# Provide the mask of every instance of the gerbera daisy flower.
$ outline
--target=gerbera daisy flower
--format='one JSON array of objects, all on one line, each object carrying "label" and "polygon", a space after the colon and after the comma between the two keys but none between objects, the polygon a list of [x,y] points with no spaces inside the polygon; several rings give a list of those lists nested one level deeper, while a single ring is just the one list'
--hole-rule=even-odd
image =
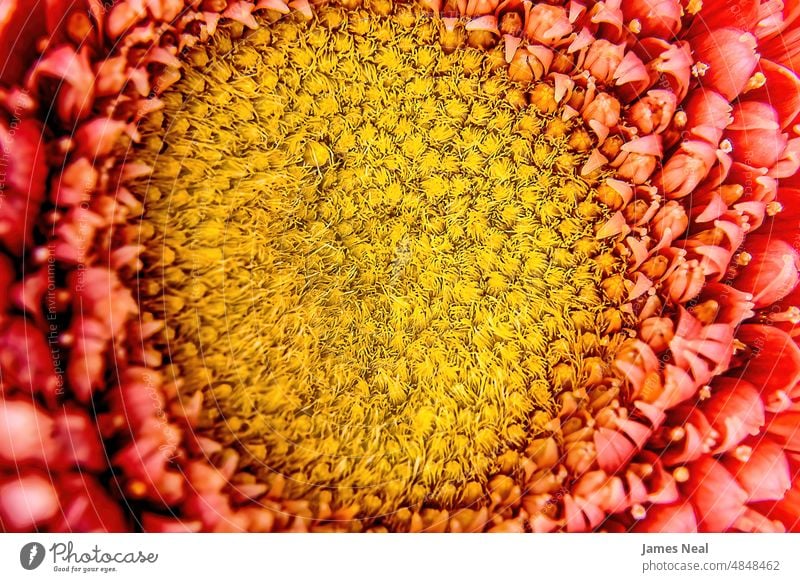
[{"label": "gerbera daisy flower", "polygon": [[747,0],[547,0],[338,0],[118,0],[0,0],[0,493],[0,527],[6,531],[798,531],[800,476],[798,242],[800,142],[799,9],[794,2]]}]

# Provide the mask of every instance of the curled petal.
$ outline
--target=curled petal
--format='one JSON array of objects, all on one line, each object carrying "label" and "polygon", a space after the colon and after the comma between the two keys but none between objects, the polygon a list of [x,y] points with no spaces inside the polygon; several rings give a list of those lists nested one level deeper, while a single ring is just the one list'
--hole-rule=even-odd
[{"label": "curled petal", "polygon": [[666,279],[666,289],[670,299],[676,303],[684,303],[694,298],[701,290],[705,282],[705,274],[703,269],[698,260],[691,260],[689,261],[683,261]]},{"label": "curled petal", "polygon": [[626,114],[626,119],[638,128],[642,134],[661,133],[668,127],[676,110],[677,104],[677,98],[671,91],[659,90],[652,90],[630,107]]},{"label": "curled petal", "polygon": [[54,531],[77,532],[120,532],[128,529],[119,504],[107,492],[94,477],[83,473],[66,475],[60,478],[58,486],[58,492],[61,511],[59,519],[53,527]]},{"label": "curled petal", "polygon": [[762,390],[766,395],[780,391],[789,392],[800,380],[800,349],[787,333],[773,326],[754,324],[747,324],[740,327],[737,333],[737,339],[746,345],[748,349],[744,356],[744,366],[741,372],[741,376]]},{"label": "curled petal", "polygon": [[777,519],[786,526],[787,531],[795,532],[796,533],[800,531],[800,480],[795,479],[792,486],[782,499],[776,502],[767,502],[767,510],[771,518]]},{"label": "curled petal", "polygon": [[635,20],[639,23],[641,36],[651,36],[662,38],[669,38],[681,28],[682,5],[678,0],[633,0],[620,3],[627,21]]},{"label": "curled petal", "polygon": [[767,431],[787,452],[800,453],[800,411],[784,411],[771,416],[768,423]]},{"label": "curled petal", "polygon": [[573,32],[573,27],[568,18],[564,8],[557,6],[553,6],[546,4],[536,4],[530,9],[525,30],[526,37],[539,43],[550,44],[568,35]]},{"label": "curled petal", "polygon": [[750,32],[759,20],[759,0],[736,0],[732,2],[728,0],[703,0],[700,10],[695,16],[688,33],[690,35],[702,35],[719,28],[727,26],[734,26]]},{"label": "curled petal", "polygon": [[693,92],[688,98],[684,106],[684,111],[687,117],[686,128],[690,133],[716,147],[725,129],[733,120],[731,113],[732,109],[727,99],[715,91],[702,89]]},{"label": "curled petal", "polygon": [[69,123],[85,117],[89,112],[93,103],[94,95],[95,76],[90,66],[88,57],[85,51],[77,52],[69,45],[65,44],[47,53],[34,67],[28,79],[28,88],[36,94],[40,81],[44,78],[52,78],[63,82],[59,87],[55,103],[59,117],[64,121]]},{"label": "curled petal", "polygon": [[796,286],[800,278],[800,259],[797,252],[792,246],[780,239],[769,235],[758,235],[748,238],[745,248],[752,257],[734,281],[734,286],[738,289],[752,294],[754,303],[757,308],[765,307],[786,297]]},{"label": "curled petal", "polygon": [[616,126],[620,118],[621,106],[618,100],[607,93],[602,92],[597,94],[593,100],[585,106],[582,116],[585,122],[597,121],[607,128],[612,128]]},{"label": "curled petal", "polygon": [[97,186],[99,175],[88,159],[82,157],[70,163],[54,180],[55,183],[51,189],[51,201],[57,206],[75,206],[89,201],[91,193]]},{"label": "curled petal", "polygon": [[227,8],[223,13],[223,17],[228,18],[241,23],[249,28],[254,29],[258,28],[258,23],[252,15],[252,13],[255,7],[251,2],[245,2],[241,0],[235,0],[229,2]]},{"label": "curled petal", "polygon": [[660,172],[656,172],[655,183],[668,198],[673,199],[681,198],[692,192],[706,177],[717,159],[716,148],[707,143],[694,140],[690,140],[682,143],[678,151],[671,156]]},{"label": "curled petal", "polygon": [[691,533],[697,531],[697,522],[694,511],[690,503],[683,503],[668,505],[654,505],[647,509],[645,517],[637,522],[633,529],[636,532],[669,533]]},{"label": "curled petal", "polygon": [[551,51],[542,47],[536,47],[524,48],[520,47],[516,51],[509,65],[509,78],[521,82],[531,82],[541,79],[548,70],[551,63],[553,55]]},{"label": "curled petal", "polygon": [[698,520],[698,530],[706,532],[720,532],[729,530],[744,513],[746,508],[747,494],[723,465],[709,457],[705,457],[689,465],[689,478],[683,487],[693,506]]},{"label": "curled petal", "polygon": [[733,147],[733,155],[736,160],[751,166],[769,168],[780,158],[788,142],[787,136],[781,132],[777,114],[773,107],[765,103],[754,101],[746,101],[733,108],[733,121],[727,128],[726,135]]},{"label": "curled petal", "polygon": [[743,97],[748,100],[758,101],[770,104],[777,112],[782,130],[786,129],[800,114],[800,79],[792,70],[763,58],[759,62],[758,72],[763,78],[763,84],[756,88],[745,93]]},{"label": "curled petal", "polygon": [[650,76],[648,71],[641,59],[633,52],[627,52],[614,73],[613,77],[615,84],[625,90],[628,100],[632,100],[648,87],[650,83]]},{"label": "curled petal", "polygon": [[609,83],[613,78],[624,57],[625,48],[623,44],[617,45],[610,42],[604,39],[597,39],[590,47],[584,61],[584,68],[588,71],[601,83]]},{"label": "curled petal", "polygon": [[147,15],[147,8],[144,0],[131,0],[119,3],[111,9],[106,20],[106,26],[107,32],[112,39],[116,39],[122,35]]},{"label": "curled petal", "polygon": [[780,445],[768,439],[758,439],[749,446],[740,447],[734,454],[725,456],[723,463],[726,468],[736,479],[747,493],[749,502],[781,500],[791,485],[791,475],[788,461]]},{"label": "curled petal", "polygon": [[87,122],[77,129],[74,138],[78,146],[76,150],[77,155],[82,155],[93,161],[110,153],[113,147],[117,144],[122,133],[129,127],[127,123],[108,118],[98,118]]},{"label": "curled petal", "polygon": [[692,42],[696,60],[699,64],[700,79],[703,86],[717,91],[730,101],[736,98],[746,86],[758,63],[759,57],[756,51],[757,41],[751,33],[735,28],[721,28],[696,38]]},{"label": "curled petal", "polygon": [[736,326],[754,315],[752,297],[750,293],[743,292],[727,285],[712,281],[706,285],[698,298],[698,303],[693,312],[698,316],[704,311],[709,312],[703,315],[703,321],[725,323]]},{"label": "curled petal", "polygon": [[661,39],[652,37],[642,40],[634,49],[645,64],[646,62],[651,74],[652,85],[669,86],[672,92],[676,95],[679,102],[683,100],[687,94],[691,79],[691,70],[693,62],[689,43],[684,41],[670,43]]},{"label": "curled petal", "polygon": [[728,451],[740,443],[749,435],[757,435],[765,422],[765,416],[764,407],[757,389],[747,382],[731,378],[718,378],[712,383],[711,396],[700,404],[700,410],[706,417],[716,432],[720,435],[716,446],[712,453],[716,454]]}]

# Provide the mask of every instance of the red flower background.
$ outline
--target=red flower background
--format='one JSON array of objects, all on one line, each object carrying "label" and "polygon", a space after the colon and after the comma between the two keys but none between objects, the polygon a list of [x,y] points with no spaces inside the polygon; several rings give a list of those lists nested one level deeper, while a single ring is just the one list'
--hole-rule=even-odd
[{"label": "red flower background", "polygon": [[[424,7],[443,16],[442,33],[503,43],[511,78],[524,83],[545,81],[564,118],[580,117],[592,133],[593,150],[582,174],[609,167],[616,173],[599,188],[613,216],[596,234],[611,241],[629,269],[618,291],[622,306],[608,313],[610,323],[632,317],[636,331],[615,360],[618,382],[594,381],[562,392],[546,433],[528,444],[520,478],[494,477],[483,504],[458,510],[418,508],[409,529],[435,531],[800,531],[800,350],[797,345],[800,202],[800,79],[800,4],[795,0],[610,0],[600,1],[424,0]],[[126,185],[149,174],[150,167],[114,155],[120,139],[137,140],[137,121],[164,106],[159,96],[179,79],[187,49],[208,39],[222,23],[234,22],[255,29],[257,13],[314,12],[308,1],[256,0],[0,0],[0,504],[0,527],[6,531],[328,531],[357,516],[350,510],[314,507],[240,474],[237,453],[194,431],[204,403],[201,391],[189,398],[160,371],[164,356],[152,344],[164,323],[142,315],[128,282],[142,265],[134,224],[143,207]]]}]

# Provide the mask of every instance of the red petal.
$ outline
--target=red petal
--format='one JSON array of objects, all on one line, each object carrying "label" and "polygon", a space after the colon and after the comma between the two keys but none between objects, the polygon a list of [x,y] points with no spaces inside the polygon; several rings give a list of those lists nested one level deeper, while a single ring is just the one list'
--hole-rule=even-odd
[{"label": "red petal", "polygon": [[120,504],[109,496],[106,490],[91,476],[82,473],[63,477],[59,481],[58,491],[61,508],[61,517],[54,527],[55,531],[80,532],[88,533],[95,532],[117,532],[128,531],[128,527],[122,513]]},{"label": "red petal", "polygon": [[4,390],[15,388],[25,393],[40,393],[48,403],[54,404],[62,382],[61,378],[56,376],[50,350],[43,334],[27,319],[16,317],[0,334],[0,369],[3,375]]},{"label": "red petal", "polygon": [[708,141],[712,145],[716,147],[723,132],[733,119],[731,115],[732,108],[727,99],[715,91],[699,89],[691,93],[684,104],[684,110],[687,116],[687,123],[686,128],[694,135]]},{"label": "red petal", "polygon": [[0,121],[0,156],[4,161],[3,185],[6,189],[0,192],[0,243],[16,254],[21,254],[26,245],[30,245],[33,227],[45,192],[47,169],[45,159],[41,126],[37,121],[22,119],[7,127],[4,120]]},{"label": "red petal", "polygon": [[734,28],[721,28],[692,39],[692,45],[695,52],[695,60],[708,66],[708,70],[699,78],[703,87],[714,89],[731,101],[739,95],[755,70],[759,58],[756,52],[757,42],[753,35],[740,29]]},{"label": "red petal", "polygon": [[597,457],[598,463],[603,470],[609,473],[613,473],[625,465],[636,452],[636,448],[626,435],[616,430],[602,427],[594,432],[594,441],[597,453]]},{"label": "red petal", "polygon": [[732,155],[736,160],[751,166],[771,168],[782,155],[788,143],[788,136],[781,132],[777,111],[770,105],[756,101],[746,101],[734,107],[733,112],[733,121],[727,128],[726,135],[733,147]]},{"label": "red petal", "polygon": [[171,516],[165,516],[147,512],[142,515],[142,527],[145,533],[177,533],[196,532],[200,531],[202,527],[202,523],[198,521],[187,521]]},{"label": "red petal", "polygon": [[5,531],[24,531],[29,532],[35,530],[38,524],[53,517],[59,509],[59,505],[57,497],[50,479],[38,474],[29,474],[18,478],[14,477],[10,480],[0,484],[0,521]]},{"label": "red petal", "polygon": [[54,451],[54,443],[51,438],[53,423],[50,417],[36,408],[31,402],[18,400],[0,400],[0,461],[12,467],[29,462],[47,463],[47,458],[55,458]]},{"label": "red petal", "polygon": [[749,502],[756,502],[782,499],[786,492],[791,486],[791,478],[788,462],[781,446],[768,439],[761,439],[753,446],[748,458],[742,460],[733,455],[726,455],[723,463],[747,492]]},{"label": "red petal", "polygon": [[668,38],[678,31],[681,24],[682,8],[679,0],[628,0],[620,3],[627,22],[636,18],[641,26],[641,33],[642,37],[653,36],[660,38]]},{"label": "red petal", "polygon": [[58,93],[55,99],[55,105],[61,120],[70,123],[83,118],[90,112],[94,99],[94,90],[95,76],[93,72],[87,54],[88,46],[85,51],[78,52],[70,45],[62,45],[44,54],[43,58],[37,62],[28,78],[27,86],[33,93],[37,93],[41,77],[47,77],[58,81]]},{"label": "red petal", "polygon": [[655,174],[654,184],[670,199],[676,199],[684,197],[691,193],[707,176],[717,160],[716,146],[712,146],[704,141],[690,140],[682,143],[679,148],[664,165],[663,169]]},{"label": "red petal", "polygon": [[634,526],[633,531],[638,532],[673,533],[685,533],[697,531],[697,522],[693,508],[690,503],[683,503],[672,505],[654,505],[648,508],[646,516]]},{"label": "red petal", "polygon": [[734,286],[738,289],[752,294],[754,303],[757,308],[762,308],[770,305],[786,297],[796,286],[800,277],[797,272],[800,267],[800,258],[792,246],[776,237],[768,235],[757,235],[748,238],[745,244],[745,248],[752,256],[750,263],[744,267],[734,281]]},{"label": "red petal", "polygon": [[772,416],[768,421],[767,432],[783,445],[785,450],[797,453],[800,452],[800,411],[786,411]]},{"label": "red petal", "polygon": [[767,510],[770,518],[777,519],[783,523],[787,530],[797,533],[800,532],[800,480],[795,480],[791,489],[785,494],[781,500],[773,504],[767,503],[763,504]]},{"label": "red petal", "polygon": [[688,36],[705,35],[710,31],[727,26],[734,26],[743,30],[752,31],[758,21],[760,0],[703,0],[700,12],[696,15],[688,32]]},{"label": "red petal", "polygon": [[748,92],[743,96],[748,100],[758,101],[769,104],[777,111],[782,129],[786,129],[800,113],[800,80],[795,72],[785,67],[766,59],[762,58],[758,69],[766,78],[766,83],[761,87]]},{"label": "red petal", "polygon": [[714,382],[709,399],[701,403],[700,409],[721,437],[712,453],[717,454],[731,449],[737,445],[749,435],[756,435],[765,422],[764,406],[758,391],[750,383],[733,378],[718,377]]},{"label": "red petal", "polygon": [[800,349],[786,332],[771,326],[755,324],[748,324],[740,327],[736,337],[754,351],[737,374],[751,383],[765,394],[770,394],[780,390],[789,392],[800,380]]},{"label": "red petal", "polygon": [[16,277],[15,268],[11,261],[5,255],[0,253],[0,328],[6,315],[6,311],[10,303],[9,290]]},{"label": "red petal", "polygon": [[36,54],[36,43],[38,39],[45,31],[45,17],[46,11],[41,8],[39,3],[35,3],[32,10],[28,0],[4,0],[0,5],[0,64],[0,82],[12,86],[19,83],[23,74]]},{"label": "red petal", "polygon": [[744,513],[746,508],[747,494],[738,484],[731,474],[719,463],[710,457],[706,457],[689,465],[689,479],[681,488],[690,499],[697,515],[699,531],[708,532],[723,532],[731,528]]}]

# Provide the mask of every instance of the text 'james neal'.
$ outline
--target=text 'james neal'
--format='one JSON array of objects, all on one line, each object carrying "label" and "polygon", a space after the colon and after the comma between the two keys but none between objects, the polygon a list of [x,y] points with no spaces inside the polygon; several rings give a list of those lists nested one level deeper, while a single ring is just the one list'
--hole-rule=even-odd
[{"label": "text 'james neal'", "polygon": [[653,554],[675,554],[679,553],[684,554],[709,554],[709,543],[707,542],[704,544],[698,545],[690,544],[672,545],[642,545],[642,549],[641,556]]}]

